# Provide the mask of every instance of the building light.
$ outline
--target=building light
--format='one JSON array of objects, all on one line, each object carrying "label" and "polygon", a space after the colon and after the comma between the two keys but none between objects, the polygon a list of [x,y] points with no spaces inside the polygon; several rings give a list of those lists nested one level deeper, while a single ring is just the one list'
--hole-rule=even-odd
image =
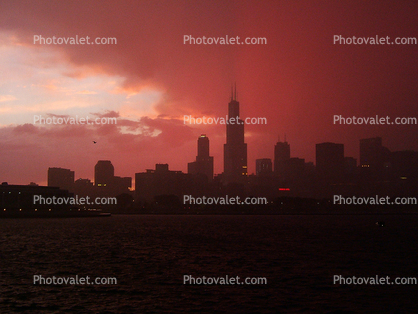
[{"label": "building light", "polygon": [[279,188],[279,191],[290,191],[290,188]]},{"label": "building light", "polygon": [[408,178],[406,177],[400,177],[400,179],[405,180]]}]

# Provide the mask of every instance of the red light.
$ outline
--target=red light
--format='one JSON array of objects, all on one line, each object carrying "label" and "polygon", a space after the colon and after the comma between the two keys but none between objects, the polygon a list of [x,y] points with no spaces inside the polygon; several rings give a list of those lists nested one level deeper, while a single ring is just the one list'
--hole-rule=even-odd
[{"label": "red light", "polygon": [[279,188],[279,191],[290,191],[290,188]]}]

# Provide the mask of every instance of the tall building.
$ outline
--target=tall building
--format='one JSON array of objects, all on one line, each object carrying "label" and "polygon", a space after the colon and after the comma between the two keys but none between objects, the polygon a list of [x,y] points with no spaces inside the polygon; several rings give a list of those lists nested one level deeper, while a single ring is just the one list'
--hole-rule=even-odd
[{"label": "tall building", "polygon": [[305,172],[305,159],[294,157],[293,157],[284,162],[285,170],[285,175],[286,181],[291,182],[300,182]]},{"label": "tall building", "polygon": [[382,137],[375,137],[377,138],[360,139],[360,166],[364,168],[377,168],[381,167],[382,163]]},{"label": "tall building", "polygon": [[48,186],[51,187],[58,187],[62,189],[72,191],[74,186],[74,180],[75,172],[68,169],[54,167],[50,167],[49,169],[48,167]]},{"label": "tall building", "polygon": [[354,183],[356,180],[357,171],[358,171],[357,165],[357,161],[355,158],[351,157],[345,157],[344,160],[344,173],[345,181],[349,183]]},{"label": "tall building", "polygon": [[114,175],[114,167],[111,162],[112,161],[106,160],[99,160],[95,166],[94,173],[94,185],[97,187],[103,187],[111,185],[113,183]]},{"label": "tall building", "polygon": [[94,172],[94,184],[97,193],[101,195],[114,196],[124,193],[128,193],[132,185],[132,177],[119,177],[114,175],[114,167],[110,160],[99,160],[95,166]]},{"label": "tall building", "polygon": [[344,171],[345,167],[344,156],[344,146],[345,145],[327,142],[325,143],[316,144],[316,170],[318,175],[318,179],[325,182],[330,184],[335,183],[340,183],[343,179]]},{"label": "tall building", "polygon": [[213,157],[209,155],[209,141],[208,137],[203,133],[198,139],[198,153],[196,157],[196,161],[188,163],[188,174],[202,174],[206,176],[209,182],[213,180]]},{"label": "tall building", "polygon": [[224,144],[224,179],[226,183],[243,183],[247,177],[248,173],[247,166],[247,145],[244,141],[244,121],[239,118],[239,103],[236,99],[236,86],[235,88],[235,94],[231,93],[231,100],[228,106],[228,122],[226,128],[226,144]]},{"label": "tall building", "polygon": [[285,166],[286,162],[290,159],[290,146],[289,144],[286,140],[283,142],[278,141],[275,146],[274,149],[274,172],[276,176],[283,176],[285,172]]},{"label": "tall building", "polygon": [[272,163],[271,159],[267,158],[262,158],[264,159],[256,159],[256,175],[259,176],[270,176],[272,173]]},{"label": "tall building", "polygon": [[387,173],[390,169],[390,165],[391,153],[387,148],[382,146],[382,137],[374,137],[376,138],[360,139],[360,167],[362,180],[369,181],[378,181],[382,179],[388,175]]},{"label": "tall building", "polygon": [[414,151],[397,151],[392,153],[393,170],[394,192],[399,196],[405,196],[418,195],[418,152]]}]

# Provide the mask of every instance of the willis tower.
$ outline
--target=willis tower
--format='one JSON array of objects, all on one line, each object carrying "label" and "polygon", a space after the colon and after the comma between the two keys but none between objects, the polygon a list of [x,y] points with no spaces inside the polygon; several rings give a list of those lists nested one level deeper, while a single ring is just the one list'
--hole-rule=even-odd
[{"label": "willis tower", "polygon": [[226,144],[224,144],[224,177],[226,183],[244,183],[247,177],[247,145],[244,141],[244,121],[239,118],[239,103],[236,99],[236,85],[235,87],[235,93],[231,90],[231,100],[228,106],[228,122],[226,128]]}]

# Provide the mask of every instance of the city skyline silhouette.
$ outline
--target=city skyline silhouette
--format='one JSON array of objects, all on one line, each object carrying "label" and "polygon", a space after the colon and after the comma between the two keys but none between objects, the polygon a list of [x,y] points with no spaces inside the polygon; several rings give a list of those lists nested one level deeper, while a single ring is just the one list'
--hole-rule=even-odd
[{"label": "city skyline silhouette", "polygon": [[[246,137],[248,174],[256,172],[255,165],[258,158],[274,158],[272,146],[285,134],[292,147],[292,156],[315,162],[315,144],[324,142],[343,143],[346,155],[359,159],[358,139],[380,137],[391,151],[418,150],[417,125],[354,125],[334,124],[334,117],[390,117],[392,122],[398,117],[417,117],[416,70],[416,45],[347,45],[334,43],[335,34],[346,38],[351,36],[416,37],[411,7],[406,4],[392,6],[385,2],[378,7],[370,3],[361,4],[362,9],[377,14],[375,19],[361,19],[355,26],[349,21],[358,20],[358,10],[342,4],[328,5],[326,10],[317,5],[283,2],[283,8],[272,2],[255,8],[239,5],[240,11],[234,11],[226,4],[201,3],[202,10],[213,15],[214,20],[200,19],[197,7],[185,7],[183,11],[173,3],[167,12],[156,4],[147,4],[161,18],[155,19],[135,7],[128,10],[110,2],[103,3],[103,12],[94,15],[91,7],[82,12],[73,4],[54,4],[55,19],[43,18],[46,11],[34,3],[20,6],[9,4],[0,12],[3,50],[0,66],[3,74],[0,91],[0,146],[3,152],[0,158],[2,180],[17,184],[28,184],[26,177],[39,184],[47,185],[44,169],[53,166],[76,169],[80,178],[92,178],[92,165],[99,160],[111,160],[122,176],[133,176],[133,172],[154,168],[156,163],[169,163],[171,169],[187,172],[187,163],[194,160],[197,138],[204,133],[210,138],[215,173],[223,173],[224,125],[185,125],[182,117],[224,117],[229,100],[231,82],[236,82],[242,118],[267,118],[267,125],[245,125]],[[73,37],[77,36],[110,37],[118,39],[115,45],[45,45],[33,42],[33,36],[52,37]],[[192,45],[183,43],[183,35],[198,37],[262,37],[267,39],[267,44],[251,45]],[[40,124],[38,118],[73,118],[116,118],[117,124]],[[129,23],[109,22],[126,15]],[[310,16],[315,10],[320,10],[321,21]],[[177,23],[180,16],[185,21],[186,29]],[[74,25],[72,16],[78,16],[79,23]],[[104,34],[96,33],[99,28],[105,29]]]},{"label": "city skyline silhouette", "polygon": [[[247,175],[247,145],[245,141],[245,125],[240,116],[240,104],[237,100],[236,86],[231,92],[231,99],[227,106],[230,123],[225,124],[224,165],[224,172],[216,174],[213,169],[214,159],[210,154],[210,138],[205,134],[200,135],[197,141],[197,153],[196,160],[188,163],[188,172],[169,169],[169,163],[156,163],[155,170],[149,169],[142,174],[136,171],[134,175],[123,178],[114,176],[114,167],[110,160],[99,160],[95,167],[93,182],[88,178],[75,179],[74,170],[60,168],[48,168],[48,186],[62,188],[76,194],[87,195],[106,195],[117,196],[121,194],[131,194],[138,202],[142,199],[152,201],[158,195],[174,195],[180,199],[182,195],[190,194],[199,195],[212,195],[217,188],[217,195],[225,195],[230,191],[239,195],[249,195],[258,190],[257,195],[272,199],[285,196],[315,198],[328,198],[338,193],[361,195],[380,193],[391,195],[414,195],[418,189],[418,174],[415,166],[418,162],[418,152],[410,150],[392,152],[383,145],[382,138],[359,139],[359,160],[345,154],[344,144],[327,142],[316,143],[316,163],[306,162],[304,158],[292,157],[290,144],[285,137],[283,142],[279,139],[274,146],[274,159],[261,157],[256,159],[256,174]],[[237,185],[242,187],[231,190],[231,185]],[[150,182],[156,185],[150,188]]]}]

